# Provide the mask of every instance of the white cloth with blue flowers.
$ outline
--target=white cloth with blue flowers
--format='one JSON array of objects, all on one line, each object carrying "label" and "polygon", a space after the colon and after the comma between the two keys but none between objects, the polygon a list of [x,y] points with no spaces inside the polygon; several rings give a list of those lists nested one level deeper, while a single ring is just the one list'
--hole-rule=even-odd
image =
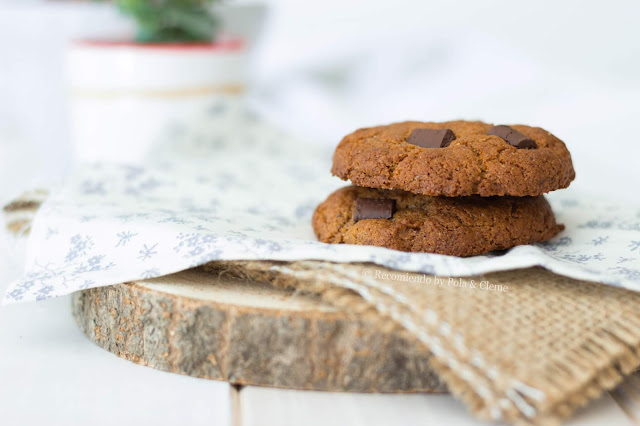
[{"label": "white cloth with blue flowers", "polygon": [[569,189],[550,194],[549,199],[559,222],[566,225],[566,230],[548,243],[517,247],[502,256],[492,255],[463,258],[421,253],[408,253],[370,246],[330,245],[317,242],[310,224],[313,210],[329,193],[346,184],[330,175],[331,151],[286,136],[247,113],[238,118],[221,120],[201,118],[200,124],[189,128],[173,128],[146,164],[128,165],[98,164],[80,167],[64,186],[47,200],[35,218],[27,248],[27,265],[23,278],[11,284],[4,298],[5,303],[41,300],[84,289],[169,274],[215,260],[263,259],[282,260],[318,259],[340,262],[372,262],[400,270],[447,276],[469,275],[539,265],[559,274],[640,291],[640,206],[617,205],[575,194]]}]

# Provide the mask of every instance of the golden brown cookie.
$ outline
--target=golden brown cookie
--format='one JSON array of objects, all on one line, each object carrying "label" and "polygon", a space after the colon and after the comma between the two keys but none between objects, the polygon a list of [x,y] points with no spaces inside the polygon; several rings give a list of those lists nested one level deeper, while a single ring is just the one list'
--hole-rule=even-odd
[{"label": "golden brown cookie", "polygon": [[[494,125],[481,122],[453,121],[441,123],[406,122],[357,130],[343,139],[334,152],[332,173],[344,180],[349,180],[356,185],[374,188],[400,189],[422,195],[465,196],[473,195],[488,196],[535,196],[568,186],[575,176],[570,154],[563,142],[544,129],[520,125],[509,126],[535,142],[536,148],[520,149],[496,135],[487,135]],[[414,129],[450,129],[456,137],[445,148],[426,148],[407,142]]]},{"label": "golden brown cookie", "polygon": [[[379,246],[408,252],[428,252],[459,256],[470,256],[532,243],[546,241],[558,234],[565,226],[556,224],[552,210],[543,196],[529,197],[499,197],[483,198],[478,196],[453,198],[418,195],[399,190],[386,190],[349,186],[336,191],[315,209],[312,221],[313,228],[319,240],[326,243],[341,243]],[[383,199],[394,200],[395,207],[391,219],[361,219],[356,222],[354,216],[357,199]],[[384,206],[364,212],[360,211],[359,216],[386,214]]]}]

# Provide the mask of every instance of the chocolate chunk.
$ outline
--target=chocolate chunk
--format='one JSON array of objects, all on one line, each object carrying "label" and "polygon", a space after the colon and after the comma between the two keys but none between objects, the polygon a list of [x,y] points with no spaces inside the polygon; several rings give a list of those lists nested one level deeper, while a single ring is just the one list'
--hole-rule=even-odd
[{"label": "chocolate chunk", "polygon": [[354,222],[364,219],[391,219],[395,211],[395,200],[391,199],[360,198],[357,198],[355,203]]},{"label": "chocolate chunk", "polygon": [[443,148],[449,146],[452,141],[456,139],[454,133],[449,129],[429,129],[419,128],[412,131],[407,141],[408,143],[427,148]]},{"label": "chocolate chunk", "polygon": [[508,126],[504,125],[499,125],[493,127],[489,130],[488,135],[494,135],[499,137],[504,140],[511,145],[517,148],[522,149],[533,149],[537,148],[536,142],[514,129]]}]

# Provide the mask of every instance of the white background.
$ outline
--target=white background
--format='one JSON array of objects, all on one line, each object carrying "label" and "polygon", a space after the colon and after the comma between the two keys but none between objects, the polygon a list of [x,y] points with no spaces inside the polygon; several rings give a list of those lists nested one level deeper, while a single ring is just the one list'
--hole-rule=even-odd
[{"label": "white background", "polygon": [[[638,203],[640,139],[638,129],[640,106],[640,1],[545,1],[529,2],[497,1],[324,1],[271,0],[269,18],[257,47],[251,98],[253,105],[274,121],[312,143],[336,144],[342,135],[363,126],[408,119],[435,121],[462,118],[501,123],[522,123],[542,126],[565,140],[572,153],[578,178],[571,187],[595,196],[610,196]],[[89,344],[72,323],[66,299],[0,309],[0,412],[1,424],[40,423],[65,424],[73,414],[80,425],[98,417],[105,424],[126,424],[135,418],[160,424],[229,423],[230,390],[226,385],[181,377],[134,366]],[[0,203],[26,188],[57,181],[71,168],[72,157],[67,128],[63,51],[68,38],[129,31],[128,24],[104,5],[15,0],[0,0]],[[245,421],[260,424],[260,413],[297,406],[301,412],[278,412],[281,417],[310,412],[325,418],[338,406],[362,422],[361,406],[373,410],[391,406],[390,400],[293,396],[272,391],[250,390],[244,396],[261,411],[246,411]],[[11,246],[0,251],[0,292],[8,278],[19,273],[19,260],[9,259],[16,248]],[[464,418],[461,406],[431,398],[430,416],[446,407],[439,420],[454,423]],[[427,400],[402,399],[394,408],[408,413],[426,406]],[[623,420],[606,406],[600,408],[603,418]],[[182,407],[177,418],[175,406]]]},{"label": "white background", "polygon": [[[335,145],[343,135],[359,127],[408,119],[431,121],[465,118],[500,123],[522,123],[542,126],[566,141],[573,155],[578,178],[572,186],[594,195],[605,195],[640,201],[633,184],[638,181],[637,158],[640,153],[637,122],[640,109],[640,3],[636,1],[541,1],[533,2],[491,1],[322,1],[270,0],[268,20],[258,44],[252,97],[255,106],[277,123],[313,142]],[[17,186],[33,185],[32,180],[60,176],[68,170],[72,157],[67,132],[63,52],[68,38],[127,32],[129,25],[106,5],[14,0],[0,0],[0,199]]]}]

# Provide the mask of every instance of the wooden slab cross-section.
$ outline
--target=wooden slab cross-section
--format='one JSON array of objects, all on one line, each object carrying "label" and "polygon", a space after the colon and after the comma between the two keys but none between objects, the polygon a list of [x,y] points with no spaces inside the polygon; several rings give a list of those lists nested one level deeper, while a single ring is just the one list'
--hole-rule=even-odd
[{"label": "wooden slab cross-section", "polygon": [[231,278],[219,277],[201,270],[190,270],[168,276],[130,283],[81,291],[73,295],[73,314],[82,331],[99,346],[125,359],[162,370],[211,379],[225,380],[232,383],[333,391],[381,392],[441,392],[446,390],[428,364],[428,355],[416,345],[395,334],[379,331],[374,326],[311,296],[274,288],[270,285]]},{"label": "wooden slab cross-section", "polygon": [[[99,346],[127,360],[159,369],[203,378],[225,380],[233,383],[334,391],[387,392],[445,392],[446,388],[428,365],[428,354],[396,334],[381,331],[358,317],[327,304],[312,296],[274,288],[270,285],[243,280],[222,277],[197,269],[157,278],[76,292],[73,296],[73,314],[82,331]],[[28,233],[34,215],[47,195],[47,191],[31,191],[3,208],[7,229],[19,238]]]}]

